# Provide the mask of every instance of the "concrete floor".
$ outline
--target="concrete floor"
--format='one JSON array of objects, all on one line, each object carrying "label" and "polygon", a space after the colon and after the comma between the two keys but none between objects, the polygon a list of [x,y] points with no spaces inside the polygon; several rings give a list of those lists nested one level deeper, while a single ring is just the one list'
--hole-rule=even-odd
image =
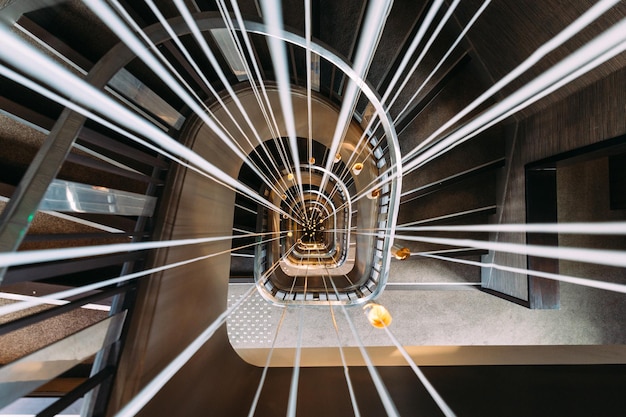
[{"label": "concrete floor", "polygon": [[[626,298],[619,294],[567,284],[561,284],[561,310],[532,310],[477,290],[386,290],[377,301],[387,307],[394,318],[390,328],[404,346],[466,345],[587,345],[626,344],[626,328],[623,324],[623,318],[626,314]],[[236,348],[270,347],[278,324],[282,315],[282,308],[268,305],[255,294],[243,306],[247,309],[236,312],[236,319],[229,321],[230,340]],[[338,345],[337,336],[333,328],[328,307],[305,307],[302,347],[326,347]],[[349,308],[349,313],[365,346],[392,346],[391,341],[383,331],[372,327],[366,320],[360,308]],[[277,335],[276,347],[295,347],[297,338],[298,308],[287,309],[281,331]],[[336,314],[342,346],[357,346],[339,309]],[[229,300],[236,299],[248,287],[243,285],[230,285]],[[255,333],[255,320],[262,320],[263,325],[259,333]],[[241,333],[237,337],[233,336],[235,332]]]}]

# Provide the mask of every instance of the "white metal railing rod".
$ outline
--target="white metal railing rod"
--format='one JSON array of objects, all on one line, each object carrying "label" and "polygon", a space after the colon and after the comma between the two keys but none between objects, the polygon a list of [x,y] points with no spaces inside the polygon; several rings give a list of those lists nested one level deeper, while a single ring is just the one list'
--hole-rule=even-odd
[{"label": "white metal railing rod", "polygon": [[418,236],[395,235],[395,239],[400,240],[416,241],[420,242],[467,247],[534,256],[554,259],[558,259],[598,264],[610,266],[622,267],[626,267],[626,252],[615,250],[592,249],[584,248],[562,247],[557,247],[537,245],[529,245],[513,243],[495,242],[483,241],[468,239],[446,238],[438,238]]},{"label": "white metal railing rod", "polygon": [[128,403],[114,415],[117,417],[131,417],[139,413],[142,409],[161,389],[204,345],[213,335],[218,328],[222,326],[231,314],[238,309],[245,300],[255,292],[255,285],[251,286],[238,301],[222,313],[192,342],[154,378]]},{"label": "white metal railing rod", "polygon": [[385,323],[382,322],[385,331],[396,347],[400,352],[431,396],[442,412],[447,417],[455,417],[456,415],[446,403],[441,396],[428,380],[424,374],[411,357],[403,346],[393,334]]},{"label": "white metal railing rod", "polygon": [[509,232],[534,233],[584,234],[599,235],[621,235],[626,234],[626,222],[609,222],[577,223],[553,223],[511,224],[491,224],[473,225],[441,226],[397,227],[395,232],[400,232],[409,231],[413,232],[436,231],[458,231],[481,232]]},{"label": "white metal railing rod", "polygon": [[530,275],[567,283],[622,293],[626,293],[626,285],[586,278],[576,277],[562,274],[558,274],[507,266],[494,263],[485,263],[463,259],[449,257],[426,253],[417,253],[417,255],[425,257],[447,261],[457,263],[476,266],[483,268],[491,268],[503,271],[526,275]]},{"label": "white metal railing rod", "polygon": [[300,372],[301,351],[302,343],[302,336],[304,324],[303,321],[303,307],[299,306],[297,339],[292,377],[290,385],[288,405],[286,413],[287,417],[296,417],[296,411],[298,391],[298,387]]},{"label": "white metal railing rod", "polygon": [[[357,343],[360,352],[366,365],[384,408],[388,416],[393,417],[399,417],[396,407],[383,382],[375,368],[367,352],[351,318],[343,304],[339,306],[342,311],[353,335]],[[339,294],[332,277],[329,276],[331,284],[336,295],[339,297]]]},{"label": "white metal railing rod", "polygon": [[[187,160],[207,173],[243,193],[259,203],[276,211],[289,215],[247,187],[231,177],[196,153],[178,142],[144,119],[127,109],[122,105],[56,63],[10,32],[7,28],[0,26],[0,36],[3,42],[3,48],[0,48],[0,58],[45,84],[48,84],[83,106],[96,110],[103,115],[130,130],[149,138],[154,142],[175,155]],[[8,69],[4,66],[0,65],[0,68]]]},{"label": "white metal railing rod", "polygon": [[273,240],[279,239],[280,237],[270,239],[243,246],[209,254],[161,266],[152,268],[110,279],[59,292],[46,295],[46,300],[38,297],[27,301],[0,306],[0,316],[24,310],[28,308],[47,303],[47,300],[52,299],[60,300],[79,295],[108,286],[126,282],[130,280],[192,263],[230,252],[259,244],[263,244]]},{"label": "white metal railing rod", "polygon": [[261,2],[261,6],[263,13],[263,19],[268,29],[269,35],[267,41],[272,59],[273,68],[278,86],[280,101],[288,137],[291,156],[296,179],[300,195],[302,206],[305,207],[302,178],[300,167],[300,160],[296,134],[294,108],[292,103],[289,70],[285,42],[279,37],[283,30],[282,7],[280,0],[267,0]]}]

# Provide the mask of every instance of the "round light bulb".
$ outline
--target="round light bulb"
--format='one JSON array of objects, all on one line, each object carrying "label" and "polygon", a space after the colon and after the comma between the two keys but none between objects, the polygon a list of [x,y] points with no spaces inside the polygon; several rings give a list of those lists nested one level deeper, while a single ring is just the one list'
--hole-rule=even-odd
[{"label": "round light bulb", "polygon": [[404,260],[408,259],[411,254],[411,250],[405,247],[401,247],[398,245],[393,245],[391,250],[392,254],[396,259],[400,260]]},{"label": "round light bulb", "polygon": [[363,307],[368,320],[373,327],[380,328],[388,327],[392,323],[392,318],[390,314],[386,308],[381,305],[374,303],[369,303]]},{"label": "round light bulb", "polygon": [[359,175],[363,169],[363,164],[364,163],[358,162],[354,164],[352,168],[352,171],[354,175]]},{"label": "round light bulb", "polygon": [[374,190],[370,193],[367,196],[368,199],[372,199],[372,200],[376,199],[380,195],[380,191],[377,189],[375,190]]}]

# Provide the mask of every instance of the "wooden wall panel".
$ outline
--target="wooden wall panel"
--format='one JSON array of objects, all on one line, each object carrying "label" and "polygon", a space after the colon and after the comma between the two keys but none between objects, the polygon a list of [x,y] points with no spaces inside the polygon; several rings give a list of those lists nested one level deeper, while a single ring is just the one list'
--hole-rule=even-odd
[{"label": "wooden wall panel", "polygon": [[[599,81],[542,111],[520,122],[516,137],[510,140],[510,154],[507,161],[510,166],[510,175],[501,178],[502,200],[498,215],[499,223],[522,223],[526,222],[524,166],[531,162],[618,136],[626,133],[626,68],[622,68]],[[483,286],[521,299],[527,300],[526,276],[487,269],[483,274]],[[526,268],[526,257],[522,255],[508,254],[496,254],[493,259],[495,263],[522,268]],[[526,243],[524,234],[501,233],[496,237],[497,241],[517,243]]]}]

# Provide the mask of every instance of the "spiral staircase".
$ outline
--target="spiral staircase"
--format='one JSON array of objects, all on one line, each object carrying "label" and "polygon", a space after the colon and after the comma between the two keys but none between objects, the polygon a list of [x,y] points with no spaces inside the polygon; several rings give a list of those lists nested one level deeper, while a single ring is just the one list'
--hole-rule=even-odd
[{"label": "spiral staircase", "polygon": [[[625,188],[618,160],[624,154],[625,56],[621,53],[536,102],[432,156],[436,146],[471,124],[571,53],[623,19],[626,6],[620,1],[588,27],[479,105],[454,120],[485,91],[557,33],[593,6],[593,2],[536,2],[340,1],[283,2],[278,26],[269,22],[273,9],[263,2],[181,1],[20,1],[0,3],[3,32],[0,129],[1,252],[31,254],[31,258],[1,267],[1,292],[20,296],[2,306],[66,290],[70,301],[13,312],[1,317],[2,407],[25,395],[60,398],[36,415],[56,415],[82,397],[82,415],[116,415],[227,310],[228,285],[251,284],[265,301],[286,310],[331,306],[354,309],[378,299],[384,291],[402,293],[396,310],[410,309],[414,294],[453,288],[477,292],[511,306],[554,311],[561,306],[558,281],[493,268],[494,264],[559,273],[559,263],[535,256],[500,252],[471,242],[509,242],[560,245],[549,237],[458,228],[454,226],[559,221],[543,208],[534,219],[534,202],[550,200],[524,189],[528,176],[600,154],[610,160],[612,190]],[[624,340],[612,347],[566,348],[562,360],[551,350],[473,350],[436,363],[426,374],[458,415],[546,415],[550,410],[580,416],[591,409],[566,395],[540,396],[535,380],[594,395],[593,410],[617,416],[614,386],[623,387]],[[137,414],[146,415],[247,415],[263,368],[245,363],[230,344],[225,326],[221,326]],[[312,354],[320,363],[301,368],[297,415],[350,415],[352,411],[341,365]],[[441,415],[441,411],[407,365],[378,367],[399,415]],[[270,369],[256,415],[286,413],[292,368],[283,364]],[[349,366],[361,415],[389,414],[360,360]],[[141,250],[129,249],[34,261],[43,250],[146,243]],[[609,219],[624,220],[623,202],[614,203]],[[623,284],[623,269],[599,270]],[[623,254],[624,244],[617,239],[601,243]],[[616,316],[625,311],[620,298],[612,298]],[[58,359],[73,346],[80,346],[72,359]],[[371,355],[381,365],[390,348]],[[510,404],[521,397],[529,404],[516,408]],[[486,387],[501,378],[507,387]],[[77,296],[73,289],[94,288]],[[168,241],[194,241],[170,246]]]}]

